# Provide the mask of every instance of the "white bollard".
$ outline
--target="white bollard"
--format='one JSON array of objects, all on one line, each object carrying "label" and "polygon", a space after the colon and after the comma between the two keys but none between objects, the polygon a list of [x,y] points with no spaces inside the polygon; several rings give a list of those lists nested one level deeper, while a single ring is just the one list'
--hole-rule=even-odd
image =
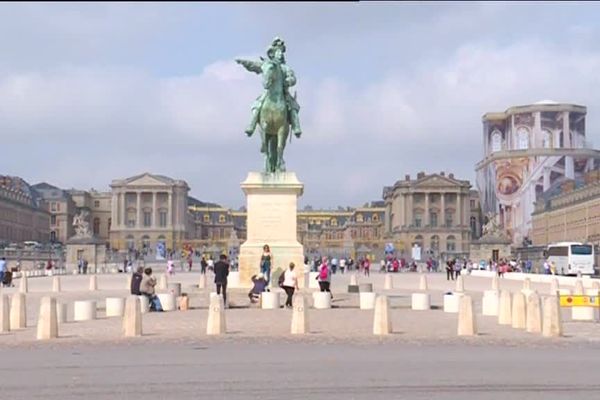
[{"label": "white bollard", "polygon": [[263,292],[261,295],[261,308],[264,309],[279,309],[280,307],[280,300],[279,293],[275,292]]},{"label": "white bollard", "polygon": [[131,286],[132,282],[133,274],[128,274],[126,282],[126,288],[124,288],[130,292],[131,290]]},{"label": "white bollard", "polygon": [[500,301],[498,311],[498,323],[501,325],[512,325],[512,310],[511,293],[507,291],[503,290],[500,293]]},{"label": "white bollard", "polygon": [[10,332],[10,308],[9,299],[7,295],[0,294],[0,333]]},{"label": "white bollard", "polygon": [[567,295],[571,295],[571,290],[567,288],[560,288],[558,291],[558,295],[562,295],[560,296]]},{"label": "white bollard", "polygon": [[411,298],[411,309],[414,310],[429,310],[430,308],[430,295],[426,293],[412,293]]},{"label": "white bollard", "polygon": [[384,285],[384,290],[389,290],[393,289],[393,279],[392,275],[388,274],[385,274]]},{"label": "white bollard", "polygon": [[359,295],[360,309],[363,310],[370,310],[374,309],[376,300],[376,293],[372,292],[360,292]]},{"label": "white bollard", "polygon": [[95,291],[98,289],[97,280],[97,276],[95,275],[91,275],[89,281],[89,290],[91,291]]},{"label": "white bollard", "polygon": [[482,315],[487,316],[498,316],[499,306],[499,292],[496,290],[485,290],[482,300]]},{"label": "white bollard", "polygon": [[26,275],[22,275],[21,278],[19,286],[19,292],[24,294],[28,293],[28,278]]},{"label": "white bollard", "polygon": [[68,322],[67,321],[68,305],[65,303],[61,303],[57,302],[56,304],[57,314],[57,320],[59,324]]},{"label": "white bollard", "polygon": [[544,337],[558,337],[562,336],[562,322],[560,313],[560,309],[559,300],[557,296],[549,296],[544,299],[543,316],[543,320],[542,333]]},{"label": "white bollard", "polygon": [[207,284],[207,278],[206,274],[201,274],[200,276],[199,283],[198,285],[199,289],[205,289]]},{"label": "white bollard", "polygon": [[58,276],[54,276],[53,279],[52,291],[55,293],[57,293],[61,292],[61,284],[60,277]]},{"label": "white bollard", "polygon": [[143,295],[138,296],[138,297],[140,301],[140,310],[142,314],[148,313],[150,309],[150,303],[148,297],[144,295]]},{"label": "white bollard", "polygon": [[168,280],[167,276],[164,274],[160,274],[159,279],[158,285],[158,290],[167,290]]},{"label": "white bollard", "polygon": [[550,289],[549,294],[553,296],[556,296],[558,291],[560,290],[560,288],[559,283],[557,278],[553,278],[550,283]]},{"label": "white bollard", "polygon": [[584,288],[583,283],[581,279],[577,279],[575,283],[573,294],[576,295],[583,295],[584,293]]},{"label": "white bollard", "polygon": [[142,336],[142,308],[140,300],[140,296],[131,295],[127,299],[125,304],[125,308],[123,316],[123,333],[125,337],[131,337]]},{"label": "white bollard", "polygon": [[475,317],[473,309],[473,302],[471,297],[467,295],[460,296],[459,312],[458,313],[458,325],[457,332],[458,336],[472,336],[477,335],[477,326]]},{"label": "white bollard", "polygon": [[539,295],[535,291],[528,297],[527,304],[527,324],[526,331],[530,333],[542,333],[542,313],[540,299]]},{"label": "white bollard", "polygon": [[306,299],[304,295],[299,294],[295,296],[293,303],[293,310],[291,328],[291,334],[305,334],[309,333],[308,312],[307,303]]},{"label": "white bollard", "polygon": [[511,324],[513,328],[518,329],[526,329],[527,325],[526,317],[527,313],[524,293],[518,292],[514,293],[512,301],[512,322]]},{"label": "white bollard", "polygon": [[313,295],[313,307],[316,309],[330,309],[331,307],[331,297],[329,293],[327,292],[314,292]]},{"label": "white bollard", "polygon": [[177,309],[176,304],[176,298],[174,294],[172,293],[160,293],[156,295],[160,300],[163,311],[174,311]]},{"label": "white bollard", "polygon": [[86,300],[84,301],[74,301],[74,321],[83,321],[92,320],[96,319],[96,301]]},{"label": "white bollard", "polygon": [[495,291],[499,291],[499,279],[498,274],[494,274],[493,278],[492,279],[492,290]]},{"label": "white bollard", "polygon": [[350,285],[356,286],[357,284],[358,286],[358,281],[357,276],[356,274],[352,274],[350,277]]},{"label": "white bollard", "polygon": [[525,278],[523,282],[523,287],[522,289],[526,291],[531,290],[531,279],[529,278]]},{"label": "white bollard", "polygon": [[14,293],[11,301],[10,316],[10,330],[21,329],[26,328],[26,298],[25,294],[21,293]]},{"label": "white bollard", "polygon": [[218,335],[225,334],[226,332],[225,310],[222,295],[216,295],[210,297],[210,302],[208,314],[208,318],[206,331],[207,335]]},{"label": "white bollard", "polygon": [[378,296],[375,302],[374,312],[373,333],[375,335],[388,335],[392,333],[392,326],[390,312],[389,301],[387,296],[382,295]]},{"label": "white bollard", "polygon": [[118,297],[110,297],[106,299],[105,303],[106,307],[106,317],[122,317],[124,313],[125,309],[125,299]]},{"label": "white bollard", "polygon": [[445,294],[443,300],[444,298],[444,307],[443,305],[444,312],[449,313],[458,313],[459,310],[460,298],[465,294],[456,292],[452,294]]},{"label": "white bollard", "polygon": [[464,288],[464,279],[462,275],[459,275],[456,280],[456,286],[455,290],[456,292],[463,293],[465,289]]},{"label": "white bollard", "polygon": [[38,316],[37,329],[37,340],[46,340],[56,338],[58,337],[58,323],[56,305],[56,299],[51,297],[42,297],[40,304],[40,308]]},{"label": "white bollard", "polygon": [[427,291],[428,289],[428,285],[427,276],[423,274],[420,275],[419,290],[422,291]]},{"label": "white bollard", "polygon": [[309,288],[318,289],[320,288],[317,277],[318,277],[319,273],[317,272],[310,272],[309,275]]}]

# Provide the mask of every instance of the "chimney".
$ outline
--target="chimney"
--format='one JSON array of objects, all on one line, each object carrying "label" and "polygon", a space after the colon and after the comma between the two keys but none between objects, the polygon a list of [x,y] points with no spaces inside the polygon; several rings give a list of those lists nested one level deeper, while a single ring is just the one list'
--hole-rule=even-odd
[{"label": "chimney", "polygon": [[441,171],[440,174],[441,176],[445,176],[445,172],[443,171]]},{"label": "chimney", "polygon": [[419,172],[417,175],[417,179],[421,179],[425,177],[425,173],[423,172]]},{"label": "chimney", "polygon": [[405,175],[405,180],[408,181],[410,181],[410,175],[408,174]]},{"label": "chimney", "polygon": [[451,179],[454,179],[454,174],[453,173],[449,173],[448,177]]}]

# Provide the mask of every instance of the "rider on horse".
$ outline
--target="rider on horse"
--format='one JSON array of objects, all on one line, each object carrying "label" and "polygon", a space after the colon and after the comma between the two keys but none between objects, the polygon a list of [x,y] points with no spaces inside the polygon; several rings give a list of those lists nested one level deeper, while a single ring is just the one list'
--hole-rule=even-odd
[{"label": "rider on horse", "polygon": [[[272,63],[279,66],[284,76],[284,96],[286,105],[288,112],[292,133],[298,137],[301,135],[301,131],[298,114],[300,108],[295,98],[289,94],[288,89],[296,84],[296,78],[293,70],[286,65],[284,55],[286,50],[284,41],[276,37],[266,52],[269,60],[264,60],[261,56],[261,61],[257,62],[253,61],[237,59],[236,61],[250,71],[259,74],[263,72],[262,67],[264,63]],[[253,134],[259,119],[260,113],[264,99],[267,95],[267,90],[258,97],[252,106],[252,119],[245,132],[249,137]],[[261,152],[266,154],[266,142],[265,133],[261,132],[262,143]]]}]

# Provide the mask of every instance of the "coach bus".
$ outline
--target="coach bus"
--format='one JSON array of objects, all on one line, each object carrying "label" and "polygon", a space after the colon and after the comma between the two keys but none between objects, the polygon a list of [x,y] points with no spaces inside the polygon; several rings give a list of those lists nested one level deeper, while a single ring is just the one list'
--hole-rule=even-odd
[{"label": "coach bus", "polygon": [[547,246],[547,261],[554,264],[556,269],[556,273],[562,275],[575,275],[580,272],[583,275],[594,275],[594,249],[593,245],[576,242],[562,242],[553,244]]}]

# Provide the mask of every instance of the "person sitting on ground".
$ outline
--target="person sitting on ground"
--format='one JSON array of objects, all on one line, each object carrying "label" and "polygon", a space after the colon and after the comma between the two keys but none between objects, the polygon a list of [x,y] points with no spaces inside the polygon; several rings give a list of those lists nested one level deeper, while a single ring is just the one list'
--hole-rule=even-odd
[{"label": "person sitting on ground", "polygon": [[252,275],[251,279],[253,283],[253,287],[249,293],[248,293],[251,303],[256,303],[258,298],[261,293],[265,292],[267,286],[267,282],[263,273],[259,273],[258,275]]},{"label": "person sitting on ground", "polygon": [[131,281],[130,291],[132,295],[141,295],[140,288],[141,282],[143,278],[143,275],[144,271],[143,267],[138,267],[136,272],[134,273],[133,273]]},{"label": "person sitting on ground", "polygon": [[163,311],[159,298],[155,294],[156,279],[152,274],[152,268],[146,268],[140,284],[140,293],[145,296],[148,297],[151,311]]}]

